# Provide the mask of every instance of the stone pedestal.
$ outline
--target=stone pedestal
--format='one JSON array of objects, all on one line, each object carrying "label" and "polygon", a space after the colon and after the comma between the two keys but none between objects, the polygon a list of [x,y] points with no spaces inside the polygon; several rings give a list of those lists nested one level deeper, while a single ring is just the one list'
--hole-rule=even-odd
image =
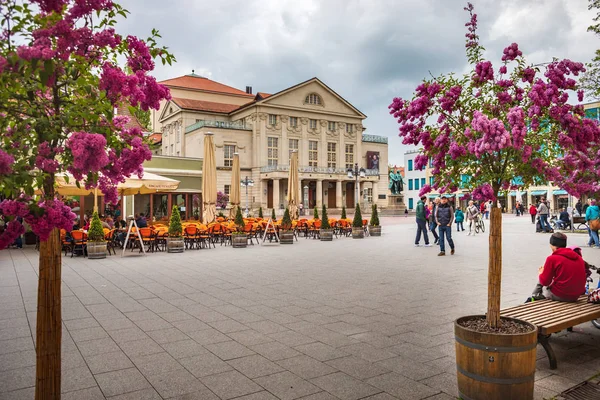
[{"label": "stone pedestal", "polygon": [[388,200],[388,204],[386,208],[381,210],[380,213],[381,215],[390,216],[399,216],[404,214],[406,207],[403,200],[403,195],[401,194],[396,195],[392,194],[387,195]]}]

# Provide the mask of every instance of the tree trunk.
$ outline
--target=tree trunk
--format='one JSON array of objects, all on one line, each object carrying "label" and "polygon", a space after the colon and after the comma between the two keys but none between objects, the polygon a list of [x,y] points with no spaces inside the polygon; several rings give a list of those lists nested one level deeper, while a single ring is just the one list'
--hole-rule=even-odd
[{"label": "tree trunk", "polygon": [[494,204],[491,209],[489,243],[489,260],[488,283],[488,302],[487,321],[490,327],[494,328],[498,327],[500,320],[501,283],[502,265],[502,214],[501,209]]},{"label": "tree trunk", "polygon": [[61,316],[61,250],[60,233],[58,228],[54,228],[48,240],[40,243],[39,258],[39,277],[36,336],[36,383],[35,400],[53,400],[60,399],[61,389],[61,337],[62,333]]}]

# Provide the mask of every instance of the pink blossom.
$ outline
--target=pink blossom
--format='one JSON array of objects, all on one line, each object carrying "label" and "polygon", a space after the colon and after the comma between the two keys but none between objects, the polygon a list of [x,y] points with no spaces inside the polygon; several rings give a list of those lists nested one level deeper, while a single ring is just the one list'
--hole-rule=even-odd
[{"label": "pink blossom", "polygon": [[530,67],[526,68],[522,71],[522,81],[525,82],[533,83],[533,82],[536,72],[533,68],[528,68]]},{"label": "pink blossom", "polygon": [[423,186],[422,187],[419,192],[419,195],[420,197],[423,196],[432,191],[432,187],[428,184],[427,184]]},{"label": "pink blossom", "polygon": [[422,154],[420,154],[415,157],[414,162],[414,169],[420,171],[426,168],[428,161],[428,157]]},{"label": "pink blossom", "polygon": [[581,102],[583,101],[584,97],[584,91],[580,89],[580,90],[577,91],[578,101]]},{"label": "pink blossom", "polygon": [[507,73],[507,69],[506,65],[502,65],[499,69],[499,73],[501,74],[505,74]]},{"label": "pink blossom", "polygon": [[482,61],[477,63],[475,69],[475,75],[473,76],[473,80],[478,83],[483,83],[494,79],[494,73],[492,63],[489,61]]},{"label": "pink blossom", "polygon": [[94,173],[98,172],[105,167],[109,160],[105,150],[106,144],[106,138],[99,134],[93,134],[85,132],[74,132],[67,141],[67,147],[71,152],[73,156],[73,165],[67,169],[73,174],[76,179],[81,180],[90,173]]},{"label": "pink blossom", "polygon": [[0,250],[7,248],[13,244],[17,238],[25,232],[25,228],[23,226],[20,221],[15,218],[7,223],[6,227],[5,225],[5,229],[0,235]]},{"label": "pink blossom", "polygon": [[522,52],[518,49],[518,44],[516,43],[512,43],[511,45],[505,48],[503,52],[502,61],[512,61],[516,59],[517,57],[522,56]]},{"label": "pink blossom", "polygon": [[488,201],[490,200],[495,201],[496,199],[496,195],[491,185],[486,183],[487,184],[481,185],[482,186],[476,188],[472,191],[471,195],[475,200],[482,201]]},{"label": "pink blossom", "polygon": [[14,163],[14,157],[7,153],[3,150],[0,147],[0,175],[8,175],[12,173],[12,166]]}]

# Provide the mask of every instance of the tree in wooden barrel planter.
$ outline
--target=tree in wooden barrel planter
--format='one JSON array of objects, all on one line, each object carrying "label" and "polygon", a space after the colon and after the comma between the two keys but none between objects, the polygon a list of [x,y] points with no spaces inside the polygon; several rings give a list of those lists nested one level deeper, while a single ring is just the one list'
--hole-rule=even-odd
[{"label": "tree in wooden barrel planter", "polygon": [[97,212],[94,212],[93,215],[88,232],[88,238],[86,247],[89,260],[90,259],[102,259],[106,258],[107,252],[107,246],[103,229],[102,224]]},{"label": "tree in wooden barrel planter", "polygon": [[[477,17],[469,3],[465,9],[469,14],[466,53],[473,70],[461,77],[453,74],[430,78],[418,86],[412,100],[395,98],[390,106],[391,112],[399,123],[403,144],[419,146],[424,150],[414,160],[415,169],[421,170],[432,162],[433,186],[425,185],[420,192],[421,196],[433,188],[443,193],[454,193],[457,189],[456,183],[460,181],[476,200],[492,202],[489,241],[488,298],[487,314],[463,317],[455,321],[457,371],[459,394],[466,399],[533,399],[536,341],[536,327],[526,322],[500,317],[501,272],[502,266],[502,215],[495,198],[500,191],[521,190],[539,180],[545,182],[552,181],[572,193],[586,187],[585,178],[578,179],[577,169],[599,162],[598,146],[600,139],[599,126],[584,118],[584,107],[569,104],[569,91],[577,91],[577,85],[573,77],[583,71],[583,64],[567,60],[550,62],[542,73],[538,67],[527,64],[515,42],[503,50],[501,66],[495,71],[491,62],[484,59],[484,53],[477,34]],[[587,181],[587,188],[598,184],[597,177]],[[579,101],[583,100],[583,92],[578,92]],[[532,286],[537,278],[532,274]]]},{"label": "tree in wooden barrel planter", "polygon": [[259,208],[258,213],[258,217],[262,219],[264,218],[262,206],[260,207]]},{"label": "tree in wooden barrel planter", "polygon": [[341,215],[340,219],[344,220],[347,219],[346,211],[346,207],[344,206],[343,206],[341,211]]},{"label": "tree in wooden barrel planter", "polygon": [[352,224],[352,238],[356,239],[360,239],[364,238],[364,231],[361,211],[359,203],[356,204],[356,205],[354,217]]},{"label": "tree in wooden barrel planter", "polygon": [[245,224],[240,207],[238,207],[235,217],[235,223],[237,230],[232,233],[232,247],[237,248],[247,248],[248,236],[245,230]]},{"label": "tree in wooden barrel planter", "polygon": [[273,222],[275,222],[277,220],[276,215],[275,208],[272,209],[272,213],[271,217]]},{"label": "tree in wooden barrel planter", "polygon": [[322,220],[321,227],[319,233],[321,242],[322,241],[332,241],[333,237],[333,230],[330,224],[329,225],[329,221],[327,213],[327,209],[325,205],[323,205],[322,208],[322,216],[321,214]]},{"label": "tree in wooden barrel planter", "polygon": [[381,236],[381,228],[379,219],[378,214],[377,205],[373,203],[372,208],[372,212],[368,227],[370,236]]},{"label": "tree in wooden barrel planter", "polygon": [[167,240],[167,253],[179,253],[184,251],[185,243],[183,236],[183,231],[182,227],[180,214],[178,206],[173,206],[170,221]]},{"label": "tree in wooden barrel planter", "polygon": [[313,212],[313,218],[314,220],[318,220],[319,219],[319,215],[317,207],[315,205]]},{"label": "tree in wooden barrel planter", "polygon": [[292,222],[290,215],[289,209],[287,207],[282,218],[281,227],[279,234],[280,244],[293,244],[294,240],[294,234]]}]

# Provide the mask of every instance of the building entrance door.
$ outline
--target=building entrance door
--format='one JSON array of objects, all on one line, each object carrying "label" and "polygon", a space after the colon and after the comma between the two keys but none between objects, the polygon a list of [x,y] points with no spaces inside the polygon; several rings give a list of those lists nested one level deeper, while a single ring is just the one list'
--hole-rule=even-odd
[{"label": "building entrance door", "polygon": [[327,185],[332,187],[328,187],[327,206],[329,208],[335,208],[336,206],[336,182],[332,182],[334,183],[327,183],[329,184]]},{"label": "building entrance door", "polygon": [[267,189],[267,208],[273,208],[273,182],[272,180],[268,180]]},{"label": "building entrance door", "polygon": [[354,182],[348,182],[346,185],[346,208],[354,208],[356,203],[355,202],[355,186]]}]

